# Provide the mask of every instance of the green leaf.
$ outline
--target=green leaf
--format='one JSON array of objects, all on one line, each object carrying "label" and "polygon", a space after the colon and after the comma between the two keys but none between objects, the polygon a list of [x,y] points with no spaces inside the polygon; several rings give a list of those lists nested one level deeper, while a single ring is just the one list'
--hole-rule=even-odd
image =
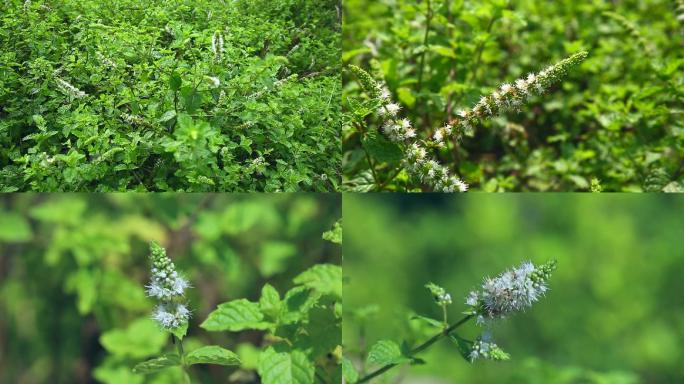
[{"label": "green leaf", "polygon": [[185,357],[185,361],[187,365],[200,364],[211,364],[231,366],[232,365],[240,365],[240,359],[235,353],[221,347],[212,345],[199,348],[189,353]]},{"label": "green leaf", "polygon": [[335,222],[332,229],[323,233],[322,238],[333,243],[338,244],[342,244],[342,219]]},{"label": "green leaf", "polygon": [[443,328],[444,327],[444,323],[435,319],[419,315],[417,315],[410,318],[413,320],[420,320],[427,323],[432,326],[439,328]]},{"label": "green leaf", "polygon": [[185,107],[188,113],[193,114],[201,105],[202,101],[201,94],[191,87],[183,87],[181,90],[181,95],[183,99]]},{"label": "green leaf", "polygon": [[16,213],[8,212],[0,212],[0,241],[13,242],[22,242],[29,241],[33,236],[31,228],[27,220],[22,216]]},{"label": "green leaf", "polygon": [[462,357],[467,361],[471,361],[470,356],[472,348],[471,349],[472,342],[469,341],[460,337],[454,333],[450,333],[449,336],[451,340],[455,343]]},{"label": "green leaf", "polygon": [[188,328],[188,321],[185,321],[179,326],[175,328],[169,330],[174,336],[180,340],[181,340],[186,336]]},{"label": "green leaf", "polygon": [[277,352],[272,346],[262,352],[259,360],[258,373],[263,384],[310,384],[314,382],[314,376],[315,368],[313,364],[302,351],[294,350],[291,352]]},{"label": "green leaf", "polygon": [[343,358],[342,363],[342,371],[343,377],[346,383],[350,384],[354,384],[359,380],[359,375],[357,371],[350,360],[346,358]]},{"label": "green leaf", "polygon": [[457,57],[454,49],[453,48],[439,45],[430,45],[429,50],[442,56],[456,59]]},{"label": "green leaf", "polygon": [[175,92],[175,91],[179,90],[182,84],[182,80],[180,76],[177,72],[173,72],[170,77],[169,82],[170,89]]},{"label": "green leaf", "polygon": [[161,123],[167,122],[175,117],[176,117],[176,111],[174,110],[168,110],[170,111],[166,111],[157,121]]},{"label": "green leaf", "polygon": [[318,264],[303,272],[293,280],[295,284],[302,285],[311,288],[324,295],[332,295],[340,299],[342,298],[342,269],[339,265],[325,264]]},{"label": "green leaf", "polygon": [[154,373],[167,368],[181,365],[180,356],[173,354],[169,354],[163,356],[146,361],[138,364],[133,368],[133,372],[136,373],[145,374]]},{"label": "green leaf", "polygon": [[413,108],[414,107],[416,102],[416,98],[413,94],[411,88],[402,87],[397,89],[397,95],[399,100],[409,108]]},{"label": "green leaf", "polygon": [[389,340],[381,340],[374,344],[371,348],[368,355],[367,362],[369,364],[383,365],[392,364],[397,364],[410,363],[412,358],[403,355],[400,346],[394,342]]},{"label": "green leaf", "polygon": [[265,284],[262,289],[261,296],[259,301],[259,305],[261,312],[272,318],[277,318],[278,315],[282,306],[282,304],[279,293],[274,287],[269,284]]},{"label": "green leaf", "polygon": [[167,340],[167,334],[159,329],[158,325],[153,320],[146,318],[142,318],[133,322],[126,329],[115,329],[105,332],[100,338],[100,342],[105,349],[114,355],[123,357],[142,358],[150,356],[159,353]]},{"label": "green leaf", "polygon": [[372,131],[367,134],[362,140],[362,145],[368,152],[372,158],[380,162],[384,162],[390,164],[399,164],[403,157],[403,152],[398,145],[388,140],[378,132]]},{"label": "green leaf", "polygon": [[263,330],[268,328],[273,324],[263,321],[264,317],[257,303],[251,302],[245,299],[240,299],[224,303],[218,305],[217,309],[210,313],[208,318],[199,326],[209,331],[239,331],[247,329]]}]

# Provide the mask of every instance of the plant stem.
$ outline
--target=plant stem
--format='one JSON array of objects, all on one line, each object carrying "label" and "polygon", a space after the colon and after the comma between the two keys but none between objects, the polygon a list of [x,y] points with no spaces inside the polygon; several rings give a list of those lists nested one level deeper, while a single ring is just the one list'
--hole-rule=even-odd
[{"label": "plant stem", "polygon": [[[448,336],[452,332],[465,323],[474,317],[474,315],[467,315],[459,321],[448,327],[438,334],[435,335],[412,350],[409,355],[412,357],[428,348],[442,338]],[[362,378],[357,382],[358,384],[368,382],[372,379],[386,372],[396,366],[398,364],[388,364]]]},{"label": "plant stem", "polygon": [[191,382],[187,368],[185,364],[184,351],[183,347],[182,340],[173,335],[172,338],[174,338],[177,351],[181,361],[181,366],[183,371],[184,381],[187,384],[191,384]]}]

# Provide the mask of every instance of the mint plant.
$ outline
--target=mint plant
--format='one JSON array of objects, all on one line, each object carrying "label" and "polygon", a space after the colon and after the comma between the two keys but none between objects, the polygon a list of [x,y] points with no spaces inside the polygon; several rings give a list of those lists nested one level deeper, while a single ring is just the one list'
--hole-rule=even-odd
[{"label": "mint plant", "polygon": [[22,1],[3,1],[0,31],[0,191],[209,191],[335,191],[339,183],[339,130],[340,114],[339,35],[341,29],[334,1],[277,0],[238,0],[229,4],[207,0],[170,2],[124,0],[106,4],[96,0]]},{"label": "mint plant", "polygon": [[[435,303],[442,311],[442,319],[437,319],[425,316],[415,316],[413,320],[422,322],[440,330],[434,336],[416,346],[411,346],[405,342],[401,345],[391,340],[380,340],[370,347],[363,361],[358,362],[362,365],[361,372],[366,372],[366,367],[378,367],[362,377],[350,359],[345,359],[343,366],[344,376],[346,383],[367,383],[399,365],[425,363],[417,356],[442,339],[449,339],[454,345],[464,359],[472,363],[481,359],[500,361],[509,360],[511,356],[495,343],[489,330],[490,325],[531,307],[549,292],[548,281],[556,266],[556,261],[552,260],[541,265],[525,262],[492,278],[485,278],[480,288],[470,292],[464,299],[467,308],[463,312],[464,316],[452,323],[448,316],[448,309],[452,304],[451,295],[443,288],[433,283],[429,283],[425,286],[431,294]],[[476,324],[486,329],[473,340],[461,336],[459,328],[473,319]]]},{"label": "mint plant", "polygon": [[[383,83],[374,79],[369,73],[354,65],[349,66],[350,71],[356,75],[362,88],[369,98],[365,100],[356,100],[349,103],[350,124],[357,129],[362,141],[367,143],[371,140],[375,143],[364,146],[373,177],[372,188],[381,190],[405,169],[410,178],[411,185],[424,185],[432,190],[440,192],[466,192],[469,186],[461,179],[452,175],[449,169],[427,154],[432,151],[446,148],[448,143],[453,142],[455,146],[464,136],[474,136],[474,127],[478,122],[508,111],[518,111],[531,96],[543,94],[554,84],[562,80],[567,74],[568,70],[580,64],[589,54],[585,51],[581,51],[537,73],[532,73],[511,83],[505,83],[489,95],[482,96],[472,108],[460,110],[455,118],[439,128],[434,129],[431,137],[419,138],[409,119],[399,119],[398,115],[401,107],[391,100],[389,91]],[[398,153],[402,160],[399,166],[389,172],[390,176],[384,180],[379,180],[371,160],[373,151],[379,151],[380,161],[388,152]],[[383,140],[378,132],[365,126],[367,117],[372,114],[372,109],[383,123],[379,123],[382,132],[392,143]]]},{"label": "mint plant", "polygon": [[[594,3],[581,8],[558,2],[542,7],[532,0],[438,1],[401,0],[389,2],[350,0],[345,2],[345,23],[342,58],[346,69],[343,73],[343,187],[350,191],[459,191],[467,189],[491,192],[518,191],[591,191],[593,178],[607,191],[681,192],[684,179],[682,99],[684,87],[681,56],[681,1],[658,1],[646,3]],[[570,64],[540,93],[536,86],[526,87],[527,80],[536,80],[544,69],[564,62]],[[381,92],[369,91],[352,65],[364,70],[381,88]],[[380,105],[388,106],[386,114]]]},{"label": "mint plant", "polygon": [[188,370],[193,364],[239,365],[240,361],[237,355],[231,351],[214,345],[202,347],[187,353],[183,349],[183,339],[187,333],[190,311],[185,300],[185,289],[189,287],[188,281],[177,273],[174,263],[168,257],[164,248],[153,242],[150,246],[150,253],[152,278],[150,284],[146,286],[148,296],[158,299],[158,303],[154,310],[152,317],[162,329],[170,333],[176,348],[176,353],[171,353],[142,362],[133,368],[133,372],[145,374],[154,373],[167,368],[180,366],[183,370],[183,375],[185,383],[192,383]]},{"label": "mint plant", "polygon": [[[208,332],[232,332],[255,331],[263,333],[263,345],[258,357],[257,372],[262,383],[269,384],[289,383],[293,384],[336,383],[340,381],[341,329],[342,272],[340,266],[329,264],[317,264],[293,278],[294,286],[282,295],[270,284],[264,284],[257,302],[242,298],[219,304],[199,326]],[[152,281],[146,286],[148,295],[158,301],[152,316],[160,328],[169,333],[175,346],[175,351],[137,364],[133,369],[134,373],[151,374],[173,367],[182,367],[186,384],[192,382],[190,367],[197,364],[209,364],[229,366],[240,366],[242,362],[236,353],[217,345],[202,346],[189,352],[184,351],[183,340],[187,333],[191,311],[184,294],[190,283],[176,270],[174,263],[166,256],[165,250],[154,242],[150,245]],[[330,231],[323,234],[323,238],[336,243],[341,243],[341,227],[339,223]]]}]

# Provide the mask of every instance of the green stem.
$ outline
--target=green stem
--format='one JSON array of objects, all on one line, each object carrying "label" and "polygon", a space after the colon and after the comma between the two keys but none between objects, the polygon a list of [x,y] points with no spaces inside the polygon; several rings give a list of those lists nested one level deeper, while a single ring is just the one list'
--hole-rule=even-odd
[{"label": "green stem", "polygon": [[[459,327],[474,317],[474,315],[467,315],[459,321],[448,327],[438,334],[435,335],[423,343],[411,350],[409,356],[412,357],[428,348],[441,339],[448,336]],[[368,382],[372,379],[380,375],[397,366],[397,364],[388,364],[362,378],[357,382],[358,384]]]},{"label": "green stem", "polygon": [[182,341],[183,340],[178,338],[174,335],[175,336],[172,336],[175,340],[176,349],[181,361],[181,366],[183,371],[184,381],[185,384],[191,384],[190,376],[189,375],[185,362],[184,351]]}]

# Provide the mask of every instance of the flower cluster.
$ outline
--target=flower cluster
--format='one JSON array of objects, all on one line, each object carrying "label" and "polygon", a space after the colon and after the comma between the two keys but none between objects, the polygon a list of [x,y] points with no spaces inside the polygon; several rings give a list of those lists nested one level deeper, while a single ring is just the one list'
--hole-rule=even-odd
[{"label": "flower cluster", "polygon": [[436,303],[440,306],[444,306],[452,304],[452,300],[451,295],[447,293],[445,289],[433,283],[429,283],[424,286],[430,291]]},{"label": "flower cluster", "polygon": [[211,45],[211,49],[215,56],[217,60],[220,60],[224,49],[224,41],[222,33],[218,31],[216,31],[212,37]]},{"label": "flower cluster", "polygon": [[60,78],[55,78],[59,89],[64,93],[74,98],[82,98],[86,96],[86,93],[80,90],[71,84],[64,80]]},{"label": "flower cluster", "polygon": [[472,109],[461,110],[456,118],[448,124],[452,127],[459,127],[459,130],[452,130],[449,134],[472,134],[473,126],[479,121],[497,115],[510,110],[517,110],[533,95],[543,94],[554,84],[558,82],[567,75],[568,70],[578,65],[585,60],[588,54],[586,51],[581,51],[553,65],[548,67],[536,74],[531,73],[524,77],[518,79],[512,83],[505,83],[490,95],[482,96]]},{"label": "flower cluster", "polygon": [[524,310],[540,299],[548,290],[547,281],[556,266],[556,261],[551,261],[537,267],[532,262],[525,262],[520,266],[507,271],[494,278],[486,278],[480,290],[471,292],[465,301],[472,309],[469,313],[476,315],[478,323],[482,323],[488,319],[504,318],[514,312]]},{"label": "flower cluster", "polygon": [[486,359],[498,361],[501,361],[510,359],[510,355],[504,351],[494,343],[489,335],[485,333],[478,338],[472,345],[469,356],[471,362],[472,362],[478,359]]},{"label": "flower cluster", "polygon": [[176,272],[174,263],[167,257],[165,249],[154,242],[150,244],[150,258],[152,262],[152,275],[150,284],[146,286],[148,296],[156,298],[159,302],[154,311],[152,318],[160,324],[164,329],[173,329],[182,325],[187,322],[190,316],[190,311],[187,307],[184,301],[184,290],[190,287],[188,281]]},{"label": "flower cluster", "polygon": [[[378,100],[380,104],[376,114],[385,120],[382,126],[382,131],[389,139],[402,146],[405,152],[404,165],[410,176],[440,192],[466,192],[468,187],[461,179],[451,175],[448,169],[427,156],[427,148],[416,137],[416,132],[408,119],[399,119],[397,116],[401,108],[399,104],[394,103],[391,99],[391,95],[388,89],[374,80],[367,72],[356,66],[350,64],[349,69],[358,79],[362,87],[373,99]],[[451,135],[450,127],[446,126],[437,131],[442,137]],[[448,128],[449,132],[444,131]]]}]

